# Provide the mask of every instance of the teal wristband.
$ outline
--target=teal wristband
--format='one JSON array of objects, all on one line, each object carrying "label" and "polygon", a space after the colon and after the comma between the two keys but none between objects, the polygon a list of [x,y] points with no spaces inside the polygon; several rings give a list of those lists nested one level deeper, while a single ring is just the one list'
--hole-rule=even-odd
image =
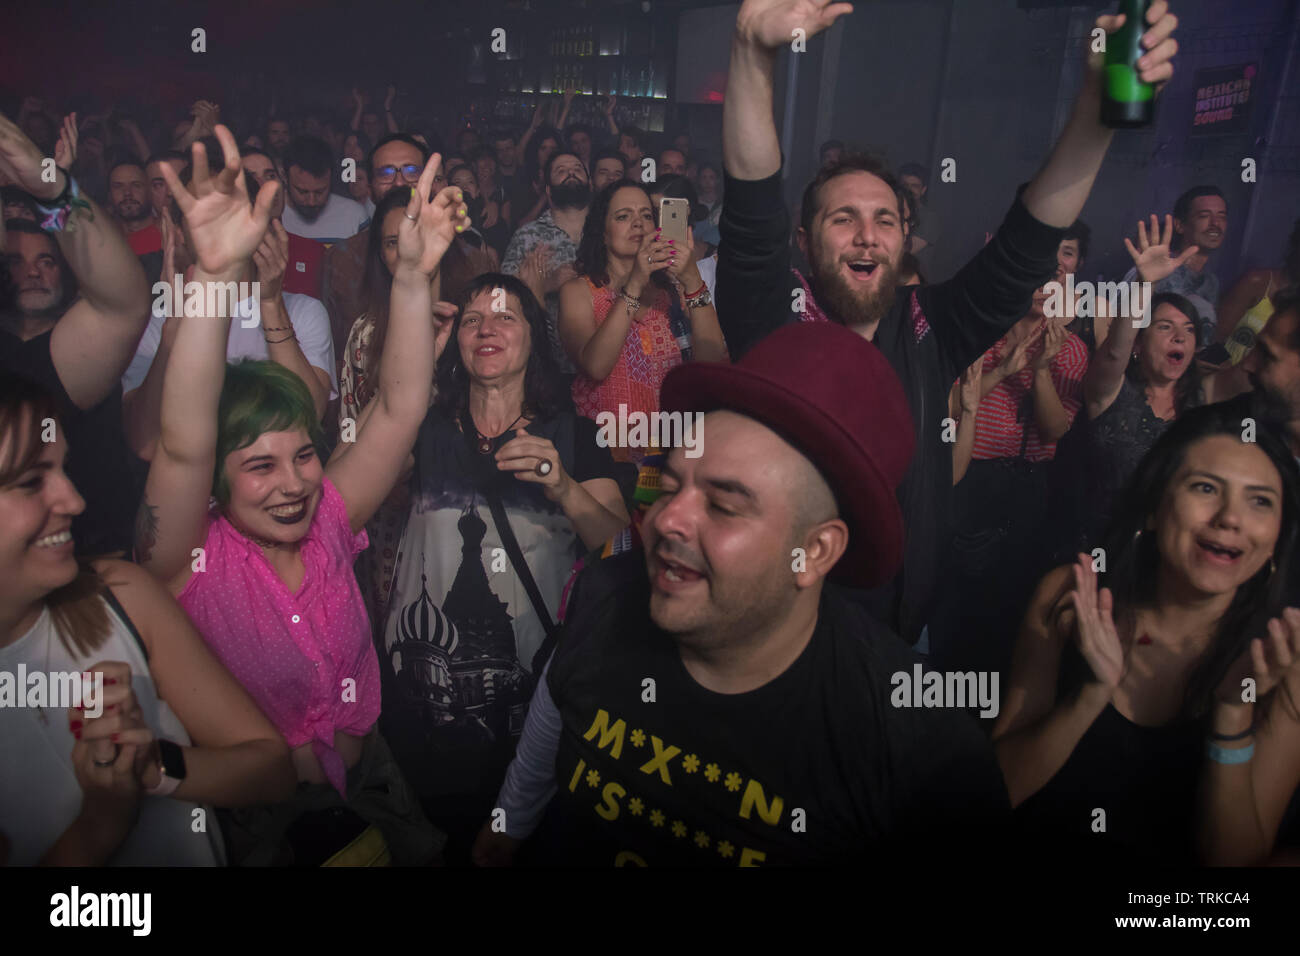
[{"label": "teal wristband", "polygon": [[1229,749],[1221,747],[1212,740],[1207,740],[1206,754],[1212,761],[1226,765],[1242,764],[1250,761],[1253,757],[1255,749],[1254,741],[1244,748],[1234,749]]}]

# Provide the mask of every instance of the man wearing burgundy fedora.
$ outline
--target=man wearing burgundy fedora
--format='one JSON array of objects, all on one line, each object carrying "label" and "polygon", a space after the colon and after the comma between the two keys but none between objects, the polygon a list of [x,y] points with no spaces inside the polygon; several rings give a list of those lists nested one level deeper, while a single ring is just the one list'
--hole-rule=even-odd
[{"label": "man wearing burgundy fedora", "polygon": [[916,664],[912,651],[843,592],[845,587],[872,587],[892,576],[902,555],[903,525],[895,489],[910,463],[915,438],[902,386],[878,349],[850,331],[830,323],[787,326],[758,344],[735,366],[693,362],[670,372],[661,391],[664,411],[705,412],[700,457],[672,450],[664,465],[662,493],[641,524],[643,547],[590,565],[578,578],[557,648],[532,703],[521,743],[498,800],[498,827],[485,826],[474,852],[479,863],[506,862],[547,810],[532,845],[544,862],[589,865],[835,865],[905,854],[954,855],[996,832],[1010,805],[990,746],[972,718],[958,710],[893,707],[890,678]]},{"label": "man wearing burgundy fedora", "polygon": [[[900,184],[884,164],[872,158],[847,156],[819,170],[804,193],[795,238],[810,267],[808,279],[791,269],[790,222],[784,195],[781,146],[772,111],[777,54],[797,35],[809,41],[854,7],[828,0],[745,0],[737,16],[723,113],[724,203],[721,215],[716,290],[719,319],[732,357],[742,354],[778,326],[795,321],[833,321],[853,329],[877,345],[900,378],[913,416],[917,455],[899,490],[907,534],[901,576],[873,595],[877,613],[910,643],[916,642],[936,600],[940,563],[951,534],[952,446],[944,442],[947,391],[960,374],[1027,312],[1033,291],[1055,275],[1058,245],[1086,202],[1114,132],[1100,124],[1102,55],[1093,53],[1073,113],[1044,165],[1011,207],[993,239],[947,282],[899,288],[900,264],[907,234]],[[1141,79],[1160,85],[1172,75],[1175,19],[1164,0],[1154,0],[1144,25]],[[980,170],[976,156],[943,161],[968,191]],[[1112,34],[1121,24],[1109,15],[1098,20],[1097,27]],[[871,6],[863,3],[857,17],[871,19]],[[861,378],[854,377],[846,388],[856,392]],[[937,184],[930,192],[960,187]]]}]

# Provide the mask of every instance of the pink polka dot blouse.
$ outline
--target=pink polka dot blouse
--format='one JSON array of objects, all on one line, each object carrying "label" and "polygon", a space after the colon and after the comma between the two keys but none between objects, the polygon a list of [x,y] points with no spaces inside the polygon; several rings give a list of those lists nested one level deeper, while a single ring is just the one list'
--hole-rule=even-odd
[{"label": "pink polka dot blouse", "polygon": [[355,556],[367,546],[366,532],[352,534],[343,498],[329,478],[324,478],[320,502],[300,546],[305,572],[301,588],[293,594],[275,573],[258,546],[234,528],[226,517],[211,513],[204,547],[205,570],[193,574],[177,598],[215,654],[241,683],[293,749],[309,742],[330,782],[346,797],[346,768],[333,746],[336,731],[364,737],[378,720],[381,702],[379,667],[365,608],[352,567]]}]

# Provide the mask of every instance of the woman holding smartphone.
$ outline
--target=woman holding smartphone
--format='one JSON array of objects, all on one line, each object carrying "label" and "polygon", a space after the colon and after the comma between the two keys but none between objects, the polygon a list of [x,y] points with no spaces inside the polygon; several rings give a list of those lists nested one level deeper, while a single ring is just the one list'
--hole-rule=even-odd
[{"label": "woman holding smartphone", "polygon": [[[578,275],[560,289],[559,338],[579,371],[571,387],[578,414],[594,419],[602,412],[658,412],[660,386],[668,371],[685,360],[727,361],[727,354],[717,315],[692,253],[693,238],[688,227],[685,243],[661,236],[649,194],[641,185],[626,180],[606,186],[595,197],[585,223],[574,265]],[[651,449],[614,449],[615,460],[640,462]]]}]

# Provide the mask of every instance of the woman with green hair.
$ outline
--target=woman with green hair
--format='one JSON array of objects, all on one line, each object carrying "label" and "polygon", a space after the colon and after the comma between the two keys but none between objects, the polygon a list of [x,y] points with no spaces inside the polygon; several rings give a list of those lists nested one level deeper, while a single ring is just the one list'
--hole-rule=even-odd
[{"label": "woman with green hair", "polygon": [[[164,378],[160,438],[146,487],[138,546],[139,561],[169,586],[211,648],[287,739],[301,785],[295,802],[239,822],[234,829],[247,834],[245,862],[279,862],[276,850],[286,829],[307,810],[334,810],[339,802],[383,831],[396,863],[422,863],[437,853],[437,841],[374,727],[380,711],[379,669],[365,610],[351,564],[366,544],[364,525],[396,483],[427,411],[434,366],[451,326],[429,322],[440,259],[467,220],[459,191],[450,187],[431,197],[440,156],[434,155],[425,168],[401,224],[390,308],[390,323],[376,396],[358,422],[355,435],[326,466],[319,424],[307,388],[292,372],[268,362],[225,365],[229,319],[216,316],[186,317],[180,324]],[[266,232],[277,183],[265,184],[251,205],[234,140],[226,127],[217,126],[226,166],[212,176],[203,149],[193,150],[194,175],[188,189],[167,171],[168,184],[186,221],[197,259],[195,281],[229,282],[245,265]]]}]

